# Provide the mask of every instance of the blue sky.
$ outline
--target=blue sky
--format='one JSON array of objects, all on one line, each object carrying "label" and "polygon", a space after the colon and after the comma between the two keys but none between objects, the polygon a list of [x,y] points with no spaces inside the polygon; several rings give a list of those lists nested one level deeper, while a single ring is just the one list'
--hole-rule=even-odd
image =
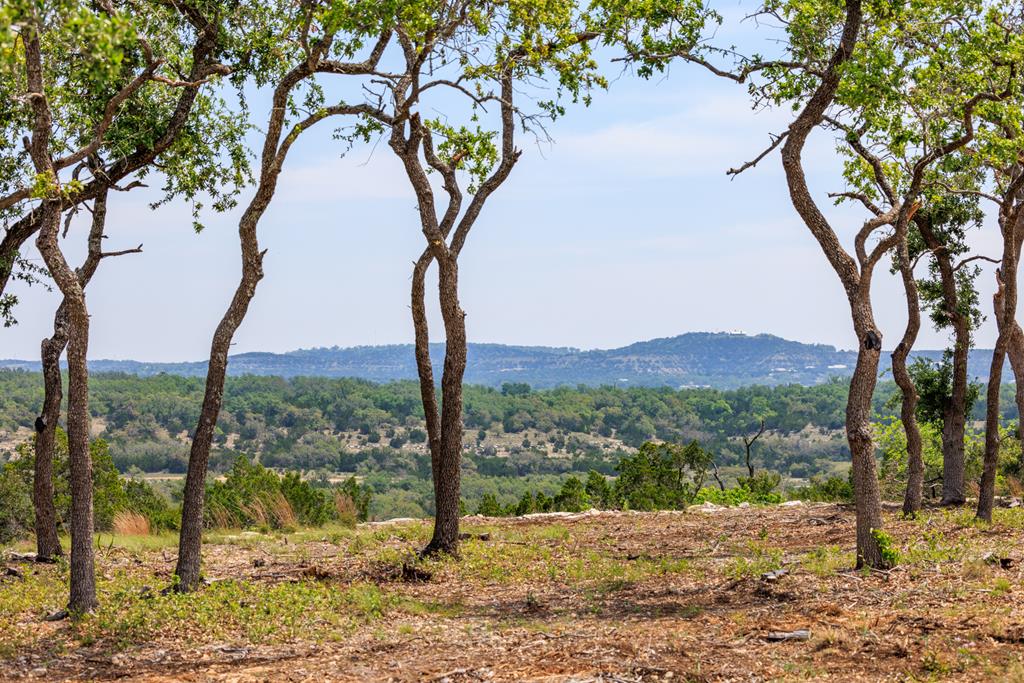
[{"label": "blue sky", "polygon": [[[733,180],[724,171],[756,155],[790,119],[789,111],[751,111],[745,88],[680,63],[666,77],[644,82],[610,65],[611,90],[596,94],[590,108],[576,107],[550,128],[553,144],[518,138],[524,153],[508,181],[491,197],[461,256],[461,285],[470,341],[606,348],[689,331],[767,332],[792,339],[851,347],[856,345],[842,289],[811,236],[791,208],[777,153]],[[288,351],[299,347],[399,343],[413,340],[408,304],[411,264],[423,247],[414,201],[403,172],[385,144],[355,148],[344,156],[329,127],[307,131],[291,152],[274,202],[260,225],[266,272],[233,351]],[[207,230],[194,235],[187,206],[177,204],[150,211],[146,190],[114,195],[109,207],[107,249],[144,244],[144,253],[105,261],[87,291],[92,321],[90,357],[163,361],[205,358],[211,335],[235,287],[238,272],[237,221],[240,210],[206,218]],[[0,357],[34,358],[51,325],[57,294],[17,286],[19,326],[0,332]],[[887,349],[901,336],[905,315],[901,286],[884,266],[877,273],[874,298]],[[843,188],[831,139],[819,132],[807,152],[810,187],[827,207],[826,192]],[[828,210],[847,245],[863,219],[862,212],[846,207]],[[80,260],[86,225],[75,226],[64,246],[74,262]],[[995,255],[998,238],[990,226],[971,237],[980,251]],[[925,327],[918,348],[942,348],[947,336]],[[725,38],[753,47],[752,25],[746,24]],[[982,305],[990,309],[992,276],[987,268],[981,279]],[[995,323],[987,322],[977,336],[979,345],[992,346]],[[266,98],[257,96],[252,103],[256,123],[266,117]],[[746,2],[728,6],[727,27],[743,12]],[[434,314],[433,337],[441,338],[440,319]]]}]

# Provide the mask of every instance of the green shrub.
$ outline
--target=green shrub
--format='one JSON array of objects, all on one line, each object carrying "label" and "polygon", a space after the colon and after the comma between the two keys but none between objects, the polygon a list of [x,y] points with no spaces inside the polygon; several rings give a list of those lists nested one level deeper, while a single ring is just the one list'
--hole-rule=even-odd
[{"label": "green shrub", "polygon": [[7,544],[29,535],[33,531],[34,516],[31,496],[32,484],[31,475],[26,479],[24,468],[18,467],[17,460],[3,465],[0,469],[0,544]]},{"label": "green shrub", "polygon": [[505,516],[505,512],[497,500],[496,496],[492,493],[484,493],[476,514],[491,517]]},{"label": "green shrub", "polygon": [[587,493],[583,482],[575,476],[570,476],[564,483],[558,494],[556,494],[554,501],[555,510],[569,512],[579,512],[590,508],[590,499]]},{"label": "green shrub", "polygon": [[180,509],[171,505],[165,498],[158,493],[146,482],[134,479],[124,479],[124,488],[126,509],[144,515],[148,520],[153,531],[177,531],[180,527]]},{"label": "green shrub", "polygon": [[827,479],[812,477],[808,485],[797,488],[790,492],[790,497],[794,499],[815,502],[847,502],[853,500],[853,487],[849,479],[836,476],[832,476]]},{"label": "green shrub", "polygon": [[538,511],[535,497],[533,493],[528,491],[522,496],[515,509],[515,515],[519,516],[536,513]]},{"label": "green shrub", "polygon": [[366,520],[373,490],[350,478],[333,492],[302,479],[298,472],[290,472],[280,475],[269,469],[242,456],[238,456],[223,481],[217,481],[207,486],[204,522],[208,528],[227,527],[250,527],[274,529],[292,528],[297,525],[318,526],[348,516],[345,505],[339,505],[335,496],[346,497],[351,504],[356,518]]},{"label": "green shrub", "polygon": [[613,498],[611,488],[608,484],[606,477],[595,470],[591,469],[588,474],[585,487],[586,494],[589,498],[592,505],[601,509],[607,508],[613,506]]},{"label": "green shrub", "polygon": [[690,505],[701,489],[712,460],[711,455],[693,440],[686,447],[677,444],[645,442],[633,456],[624,456],[616,467],[619,474],[614,487],[614,498],[634,510],[678,509]]},{"label": "green shrub", "polygon": [[[176,509],[146,483],[122,477],[115,466],[107,442],[101,438],[90,442],[92,465],[94,527],[98,532],[112,529],[115,514],[122,511],[134,512],[145,516],[153,529],[177,529],[180,515]],[[32,499],[35,461],[34,442],[25,442],[16,447],[16,457],[4,466],[0,476],[0,542],[8,542],[31,535],[34,529],[34,510]],[[63,430],[58,428],[55,437],[53,464],[54,503],[58,528],[62,527],[69,518],[71,503],[67,436]]]},{"label": "green shrub", "polygon": [[361,485],[354,476],[346,479],[338,489],[342,494],[347,495],[355,507],[359,521],[366,521],[369,516],[369,511],[373,496],[373,490],[370,486],[365,484]]},{"label": "green shrub", "polygon": [[[781,482],[781,475],[776,472],[762,470],[751,477],[742,477],[738,479],[739,487],[749,492],[750,496],[750,502],[781,502],[781,496],[778,496],[775,492]],[[774,497],[778,497],[778,501],[772,500]]]}]

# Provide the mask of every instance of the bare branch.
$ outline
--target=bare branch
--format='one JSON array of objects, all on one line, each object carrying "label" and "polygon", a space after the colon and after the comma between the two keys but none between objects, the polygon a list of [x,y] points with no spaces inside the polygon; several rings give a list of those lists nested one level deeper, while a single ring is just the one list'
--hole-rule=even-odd
[{"label": "bare branch", "polygon": [[989,257],[982,255],[974,255],[976,256],[968,257],[961,261],[953,268],[954,272],[958,271],[963,267],[972,262],[977,261],[984,261],[999,265],[1003,260]]},{"label": "bare branch", "polygon": [[782,143],[790,132],[787,130],[776,136],[771,136],[773,139],[771,144],[756,157],[737,168],[732,168],[726,171],[726,175],[734,176],[738,175],[746,170],[755,166]]},{"label": "bare branch", "polygon": [[870,211],[878,217],[884,213],[882,209],[872,202],[870,198],[864,193],[846,191],[844,192],[828,193],[829,198],[844,198],[856,200],[860,202]]}]

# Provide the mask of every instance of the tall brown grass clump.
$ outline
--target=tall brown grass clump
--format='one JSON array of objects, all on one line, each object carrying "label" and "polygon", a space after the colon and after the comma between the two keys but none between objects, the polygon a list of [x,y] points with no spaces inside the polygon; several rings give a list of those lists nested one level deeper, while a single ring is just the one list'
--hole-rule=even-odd
[{"label": "tall brown grass clump", "polygon": [[122,510],[115,513],[112,522],[114,532],[119,535],[142,536],[146,536],[150,534],[150,524],[148,519],[143,515],[136,512],[126,510]]},{"label": "tall brown grass clump", "polygon": [[357,525],[358,517],[358,511],[351,497],[347,494],[339,491],[335,491],[334,496],[334,502],[339,521],[342,525],[349,528],[353,528]]},{"label": "tall brown grass clump", "polygon": [[289,502],[282,493],[278,492],[269,498],[269,512],[275,520],[278,528],[290,529],[297,527],[297,518],[293,508]]},{"label": "tall brown grass clump", "polygon": [[212,519],[215,528],[226,529],[239,527],[240,524],[236,517],[223,505],[213,502],[209,507],[209,514]]}]

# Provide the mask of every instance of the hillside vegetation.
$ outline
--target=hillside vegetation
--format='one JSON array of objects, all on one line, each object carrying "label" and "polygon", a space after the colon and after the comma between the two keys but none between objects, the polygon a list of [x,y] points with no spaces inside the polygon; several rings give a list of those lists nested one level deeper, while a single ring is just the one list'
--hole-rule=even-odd
[{"label": "hillside vegetation", "polygon": [[[843,431],[846,383],[836,380],[816,386],[745,387],[737,390],[587,387],[535,391],[525,384],[507,384],[501,389],[467,386],[462,495],[468,510],[475,511],[487,494],[504,506],[514,505],[529,491],[553,497],[568,475],[584,479],[591,470],[613,477],[620,459],[649,439],[679,443],[698,441],[713,457],[728,485],[747,474],[743,438],[754,435],[763,417],[769,430],[752,448],[754,467],[782,474],[784,487],[796,486],[812,477],[845,476],[850,454]],[[375,491],[370,517],[420,517],[433,513],[429,457],[418,389],[411,381],[379,384],[353,379],[244,377],[229,377],[211,459],[211,472],[222,477],[241,455],[274,469],[303,471],[305,477],[337,484],[353,474]],[[143,377],[103,372],[92,377],[94,432],[106,442],[113,464],[123,473],[144,474],[170,497],[175,498],[187,465],[190,431],[195,423],[203,389],[202,379],[168,375]],[[0,458],[11,458],[17,445],[31,440],[31,421],[43,398],[38,374],[0,370]],[[881,384],[874,401],[879,430],[895,420],[894,385]],[[900,452],[900,429],[888,429],[884,447]],[[1017,420],[1014,401],[1002,402],[1005,424]],[[975,420],[984,415],[984,403],[974,407]],[[980,446],[979,435],[974,435],[975,452]],[[1013,386],[1002,387],[1012,398]]]},{"label": "hillside vegetation", "polygon": [[[497,387],[510,382],[526,383],[538,389],[562,386],[679,387],[709,387],[731,389],[752,385],[816,384],[851,375],[857,353],[823,344],[806,344],[766,334],[754,335],[698,332],[640,342],[616,349],[579,350],[575,348],[472,343],[468,345],[465,383]],[[418,373],[412,344],[302,349],[286,353],[249,352],[230,356],[229,374],[291,377],[352,377],[381,383],[415,379]],[[206,362],[180,362],[158,363],[129,360],[92,360],[89,367],[98,372],[125,372],[145,376],[163,373],[205,377]],[[971,377],[987,377],[991,360],[991,350],[971,350],[969,368]],[[445,349],[443,342],[430,345],[430,356],[436,373],[440,375]],[[0,368],[39,370],[39,361],[0,360]],[[939,361],[944,352],[933,350],[915,350],[911,357]],[[882,365],[883,373],[889,361],[886,353]],[[1012,381],[1010,370],[1004,369],[1005,378]]]}]

